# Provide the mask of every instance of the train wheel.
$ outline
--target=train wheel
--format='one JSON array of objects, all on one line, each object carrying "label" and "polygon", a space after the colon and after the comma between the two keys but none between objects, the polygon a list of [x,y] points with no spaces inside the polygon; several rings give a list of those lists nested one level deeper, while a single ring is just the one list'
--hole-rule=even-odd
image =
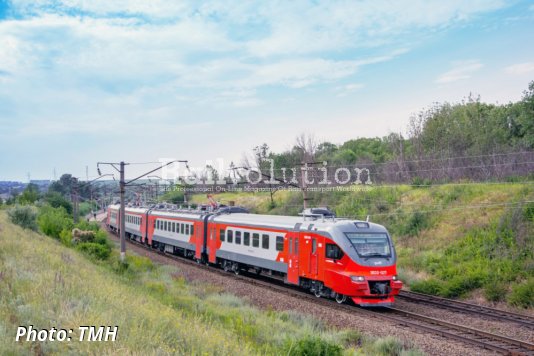
[{"label": "train wheel", "polygon": [[345,295],[340,294],[336,293],[335,299],[338,304],[342,304],[343,303],[347,300],[347,296]]},{"label": "train wheel", "polygon": [[314,290],[314,295],[318,298],[322,297],[321,296],[321,291],[320,289],[316,287]]},{"label": "train wheel", "polygon": [[232,266],[232,270],[234,271],[235,275],[239,275],[241,271],[240,270],[239,265],[236,263],[235,262]]}]

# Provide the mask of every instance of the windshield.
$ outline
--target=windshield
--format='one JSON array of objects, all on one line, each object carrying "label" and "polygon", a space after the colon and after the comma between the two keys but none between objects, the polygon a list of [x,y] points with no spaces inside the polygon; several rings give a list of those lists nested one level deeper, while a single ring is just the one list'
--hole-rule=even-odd
[{"label": "windshield", "polygon": [[389,240],[387,234],[383,233],[358,233],[350,232],[346,234],[348,238],[356,250],[358,254],[362,257],[390,257],[391,255]]}]

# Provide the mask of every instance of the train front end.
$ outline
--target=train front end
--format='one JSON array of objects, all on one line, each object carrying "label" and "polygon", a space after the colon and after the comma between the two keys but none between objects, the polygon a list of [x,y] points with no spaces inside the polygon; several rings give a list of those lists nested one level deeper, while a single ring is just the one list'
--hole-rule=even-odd
[{"label": "train front end", "polygon": [[388,232],[383,226],[365,221],[340,221],[332,227],[330,234],[336,244],[341,250],[339,259],[334,259],[333,263],[330,263],[325,272],[325,279],[329,279],[333,289],[336,293],[345,295],[351,298],[355,304],[362,306],[390,306],[394,301],[395,295],[398,295],[403,285],[397,276],[396,262],[397,258],[391,237]]}]

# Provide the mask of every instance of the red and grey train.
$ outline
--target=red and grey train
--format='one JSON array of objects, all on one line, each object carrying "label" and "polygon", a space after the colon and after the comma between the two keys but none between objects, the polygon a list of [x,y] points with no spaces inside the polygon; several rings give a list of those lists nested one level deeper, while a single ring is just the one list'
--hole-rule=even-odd
[{"label": "red and grey train", "polygon": [[[191,258],[237,273],[246,270],[282,277],[286,283],[300,286],[311,291],[318,297],[330,297],[341,303],[350,298],[359,306],[387,306],[394,302],[394,296],[398,294],[403,285],[396,276],[396,254],[391,237],[385,227],[369,222],[335,218],[328,209],[307,209],[300,217],[251,214],[239,207],[225,207],[210,211],[183,209],[166,209],[161,206],[151,208],[127,207],[125,211],[125,235],[130,238],[166,252]],[[116,233],[120,228],[119,205],[109,205],[107,215],[107,226]]]}]

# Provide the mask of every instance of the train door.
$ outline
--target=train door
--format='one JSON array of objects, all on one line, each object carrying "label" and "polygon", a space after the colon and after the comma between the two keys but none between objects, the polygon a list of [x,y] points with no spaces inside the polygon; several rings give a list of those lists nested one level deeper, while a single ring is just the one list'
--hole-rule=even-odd
[{"label": "train door", "polygon": [[195,222],[194,225],[194,230],[193,234],[195,243],[195,258],[197,259],[201,259],[204,251],[203,250],[204,234],[204,230],[202,222]]},{"label": "train door", "polygon": [[311,240],[310,245],[309,269],[309,273],[315,278],[317,278],[318,268],[318,254],[317,250],[318,250],[317,246],[318,242],[316,237],[312,237]]},{"label": "train door", "polygon": [[288,265],[287,282],[293,284],[299,284],[299,256],[298,252],[299,246],[299,236],[298,232],[292,231],[288,233]]},{"label": "train door", "polygon": [[300,264],[302,268],[302,272],[305,273],[306,277],[315,279],[317,276],[318,265],[317,264],[318,259],[317,248],[317,239],[308,234],[301,233],[302,237],[301,239],[302,243],[300,257]]},{"label": "train door", "polygon": [[216,225],[214,222],[210,223],[209,222],[208,235],[208,251],[209,262],[212,263],[216,263],[217,240],[217,232]]}]

